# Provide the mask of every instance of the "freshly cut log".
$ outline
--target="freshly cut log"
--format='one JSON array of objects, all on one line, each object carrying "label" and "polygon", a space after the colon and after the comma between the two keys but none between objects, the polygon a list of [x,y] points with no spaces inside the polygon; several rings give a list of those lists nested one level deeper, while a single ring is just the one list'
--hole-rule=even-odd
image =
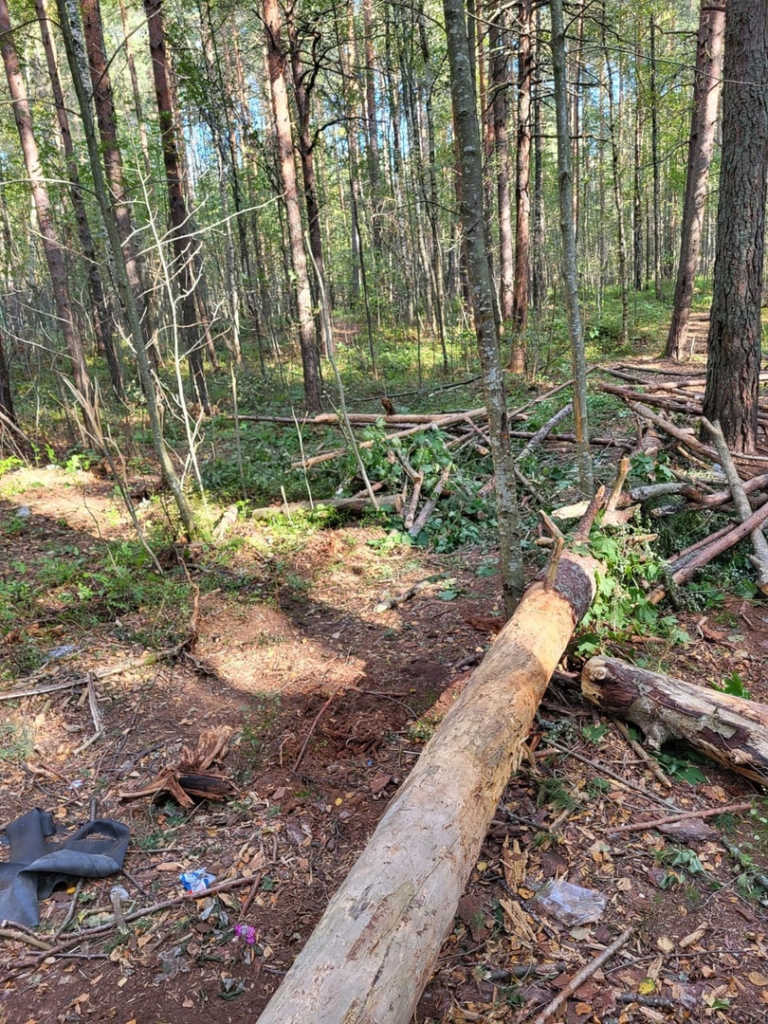
[{"label": "freshly cut log", "polygon": [[669,739],[681,739],[716,762],[763,785],[768,784],[768,706],[637,667],[619,659],[597,656],[590,659],[583,667],[581,681],[583,695],[603,711],[635,724],[642,730],[649,745],[657,749]]},{"label": "freshly cut log", "polygon": [[506,623],[459,698],[439,726],[258,1022],[267,1024],[409,1024],[422,991],[434,969],[442,941],[450,929],[459,900],[504,787],[520,763],[536,709],[575,626],[590,605],[594,592],[593,561],[566,552],[560,557],[553,586],[538,581],[528,587],[511,619]]}]

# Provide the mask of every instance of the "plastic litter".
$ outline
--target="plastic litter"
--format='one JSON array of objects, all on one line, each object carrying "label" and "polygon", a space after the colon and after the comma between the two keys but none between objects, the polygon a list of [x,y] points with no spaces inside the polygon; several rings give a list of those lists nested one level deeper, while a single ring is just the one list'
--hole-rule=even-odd
[{"label": "plastic litter", "polygon": [[48,652],[48,657],[51,659],[60,659],[76,652],[78,648],[73,644],[64,644],[51,648]]},{"label": "plastic litter", "polygon": [[563,880],[552,880],[544,885],[535,898],[545,911],[562,923],[570,927],[597,921],[605,909],[607,902],[606,896],[597,891],[581,887]]},{"label": "plastic litter", "polygon": [[197,892],[203,891],[209,888],[216,880],[216,876],[212,874],[208,873],[206,869],[204,867],[184,872],[179,877],[183,887],[186,891]]},{"label": "plastic litter", "polygon": [[31,514],[29,507],[25,506],[20,506],[17,510],[16,514],[18,518],[23,518],[21,519],[29,518]]}]

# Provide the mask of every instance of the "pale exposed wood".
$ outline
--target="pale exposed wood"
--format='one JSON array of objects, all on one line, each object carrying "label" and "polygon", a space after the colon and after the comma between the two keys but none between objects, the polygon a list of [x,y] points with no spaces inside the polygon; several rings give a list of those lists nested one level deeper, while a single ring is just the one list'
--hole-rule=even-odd
[{"label": "pale exposed wood", "polygon": [[590,602],[594,587],[592,561],[565,554],[560,562],[555,586],[549,590],[541,581],[531,585],[455,704],[443,720],[315,930],[260,1018],[260,1024],[364,1024],[408,1024],[431,971],[509,774],[519,765],[535,710],[575,625]]},{"label": "pale exposed wood", "polygon": [[762,784],[768,783],[768,706],[693,684],[684,680],[644,670],[619,659],[598,656],[590,659],[582,669],[582,694],[604,711],[638,725],[651,747],[658,748],[669,739],[682,739],[714,761]]}]

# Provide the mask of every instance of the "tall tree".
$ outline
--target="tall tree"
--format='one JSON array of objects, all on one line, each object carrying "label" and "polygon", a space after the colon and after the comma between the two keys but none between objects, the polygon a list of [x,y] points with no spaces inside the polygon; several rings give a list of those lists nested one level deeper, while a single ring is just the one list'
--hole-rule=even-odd
[{"label": "tall tree", "polygon": [[626,236],[623,203],[619,132],[621,119],[617,116],[613,69],[606,38],[606,17],[605,4],[603,0],[601,31],[606,77],[608,105],[608,123],[611,149],[614,204],[616,215],[618,258],[618,273],[622,313],[620,341],[625,345],[628,341],[629,310],[627,288],[627,265]]},{"label": "tall tree", "polygon": [[686,346],[688,323],[699,257],[704,213],[706,204],[708,175],[713,152],[721,86],[725,21],[725,6],[718,6],[707,0],[702,0],[700,9],[687,170],[683,209],[680,251],[672,316],[666,347],[666,356],[676,359],[683,359]]},{"label": "tall tree", "polygon": [[657,299],[662,299],[661,280],[661,235],[660,226],[661,204],[660,181],[660,166],[658,148],[658,108],[659,102],[656,71],[656,27],[655,16],[651,14],[649,23],[650,31],[650,89],[651,135],[653,186],[654,289]]},{"label": "tall tree", "polygon": [[510,615],[522,591],[523,571],[513,464],[510,451],[505,387],[501,363],[498,329],[494,312],[493,286],[487,260],[488,241],[483,210],[483,174],[481,142],[475,98],[472,65],[463,0],[443,0],[443,5],[449,56],[453,116],[461,162],[462,176],[461,218],[468,251],[468,264],[478,348],[482,367],[494,469],[498,519],[502,589],[506,613]]},{"label": "tall tree", "polygon": [[111,312],[106,300],[101,278],[100,266],[93,237],[88,219],[66,105],[62,88],[44,0],[35,0],[35,7],[39,25],[65,158],[70,187],[70,194],[83,256],[86,263],[89,292],[93,305],[94,323],[98,340],[106,359],[114,391],[121,399],[124,395],[122,369],[112,333]]},{"label": "tall tree", "polygon": [[282,41],[282,20],[278,0],[263,0],[263,15],[266,34],[268,68],[280,172],[283,188],[283,198],[288,224],[296,303],[299,326],[299,338],[303,369],[305,400],[309,409],[315,411],[321,407],[320,390],[319,360],[316,346],[311,291],[308,273],[294,158],[290,113],[285,73],[286,59]]},{"label": "tall tree", "polygon": [[188,537],[193,537],[195,530],[194,517],[164,440],[160,409],[155,382],[152,372],[137,302],[127,270],[127,258],[123,248],[114,207],[110,199],[95,128],[91,103],[92,97],[87,87],[87,64],[76,0],[56,0],[57,10],[85,137],[94,189],[108,240],[117,287],[120,295],[137,361],[141,385],[144,394],[153,443],[163,479],[172,494]]},{"label": "tall tree", "polygon": [[7,0],[0,0],[0,48],[7,78],[15,120],[20,140],[26,171],[32,194],[41,238],[52,286],[58,329],[64,341],[70,359],[74,384],[82,399],[81,408],[84,422],[94,444],[100,444],[102,439],[101,429],[96,411],[94,387],[85,362],[82,340],[75,329],[67,280],[67,269],[63,249],[59,240],[54,222],[52,207],[34,133],[30,107],[12,31]]},{"label": "tall tree", "polygon": [[[499,244],[499,283],[501,316],[506,328],[512,327],[514,311],[514,262],[508,127],[509,109],[508,99],[509,79],[508,41],[506,37],[506,10],[502,7],[490,13],[490,22],[488,28],[492,126],[496,161],[496,171]],[[522,351],[513,339],[510,368],[517,373],[522,371]]]},{"label": "tall tree", "polygon": [[518,88],[518,111],[516,173],[516,234],[513,319],[516,332],[522,332],[527,325],[530,268],[530,222],[531,200],[530,196],[531,128],[531,88],[533,73],[533,50],[532,46],[533,12],[533,0],[521,0],[519,9]]},{"label": "tall tree", "polygon": [[184,351],[188,354],[189,365],[198,400],[206,413],[210,412],[205,374],[202,359],[202,345],[195,299],[195,295],[200,275],[194,272],[194,261],[199,242],[190,236],[190,223],[182,183],[170,86],[169,59],[165,42],[165,29],[160,0],[145,0],[144,5],[147,21],[152,69],[158,110],[171,225],[171,237],[175,259],[173,267],[178,284],[178,302],[181,313],[180,336]]},{"label": "tall tree", "polygon": [[761,344],[761,318],[766,192],[768,169],[768,0],[727,0],[725,33],[722,146],[719,192],[716,253],[708,345],[707,381],[703,410],[709,421],[719,420],[728,445],[739,452],[753,452],[756,442]]},{"label": "tall tree", "polygon": [[586,364],[579,294],[571,164],[571,153],[566,72],[567,62],[562,0],[551,0],[551,43],[554,77],[557,143],[558,184],[562,246],[562,273],[566,298],[574,384],[573,413],[578,455],[580,485],[584,493],[591,494],[593,487],[593,474],[588,432],[586,393]]}]

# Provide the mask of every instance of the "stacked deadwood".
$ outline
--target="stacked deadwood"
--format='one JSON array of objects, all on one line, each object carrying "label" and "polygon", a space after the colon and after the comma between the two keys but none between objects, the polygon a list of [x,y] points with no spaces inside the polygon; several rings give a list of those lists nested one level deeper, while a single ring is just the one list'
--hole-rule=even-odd
[{"label": "stacked deadwood", "polygon": [[[273,424],[305,432],[305,428],[337,428],[343,435],[342,444],[309,453],[302,447],[302,458],[290,466],[305,472],[348,455],[355,448],[359,451],[384,445],[390,464],[398,464],[402,472],[402,486],[395,493],[383,494],[381,481],[372,481],[372,486],[351,496],[298,502],[256,510],[255,516],[266,516],[283,509],[288,513],[322,504],[353,512],[380,505],[392,509],[402,516],[404,529],[414,538],[422,531],[440,500],[450,494],[457,483],[459,461],[462,455],[490,457],[490,442],[487,432],[487,411],[485,406],[458,411],[429,413],[397,413],[388,399],[382,399],[386,414],[348,412],[342,416],[335,413],[324,413],[299,420],[293,416],[241,415],[239,420]],[[452,460],[427,486],[423,472],[409,462],[403,440],[428,431],[438,431]],[[573,412],[568,401],[537,430],[514,428],[509,431],[512,442],[524,442],[516,458],[517,463],[541,445],[552,443],[570,445],[576,441],[574,433],[555,432],[555,427]],[[570,386],[572,382],[566,381],[507,413],[511,424],[523,424],[537,406]],[[629,448],[632,442],[618,437],[596,436],[589,439],[596,446]],[[544,503],[533,485],[516,464],[515,470],[518,481],[534,498],[538,506]],[[493,490],[493,478],[483,478],[475,492],[481,497]],[[357,436],[357,432],[373,427],[383,428],[384,434],[376,438]]]},{"label": "stacked deadwood", "polygon": [[[620,504],[641,504],[661,497],[674,496],[686,506],[703,509],[734,508],[736,519],[674,555],[667,563],[667,582],[651,593],[651,601],[659,603],[670,585],[685,584],[701,568],[745,538],[750,537],[753,552],[751,559],[757,571],[757,583],[762,593],[768,593],[768,545],[762,529],[768,518],[768,453],[747,454],[730,452],[718,424],[711,424],[701,415],[705,374],[663,371],[671,380],[648,378],[655,371],[646,367],[641,374],[634,369],[616,368],[605,371],[633,387],[602,384],[602,390],[625,401],[637,418],[640,438],[639,450],[655,454],[665,443],[694,467],[693,476],[678,475],[679,479],[633,488],[623,495]],[[761,398],[758,420],[762,431],[768,440],[768,398]],[[655,509],[657,514],[680,509],[680,504],[669,509]]]}]

